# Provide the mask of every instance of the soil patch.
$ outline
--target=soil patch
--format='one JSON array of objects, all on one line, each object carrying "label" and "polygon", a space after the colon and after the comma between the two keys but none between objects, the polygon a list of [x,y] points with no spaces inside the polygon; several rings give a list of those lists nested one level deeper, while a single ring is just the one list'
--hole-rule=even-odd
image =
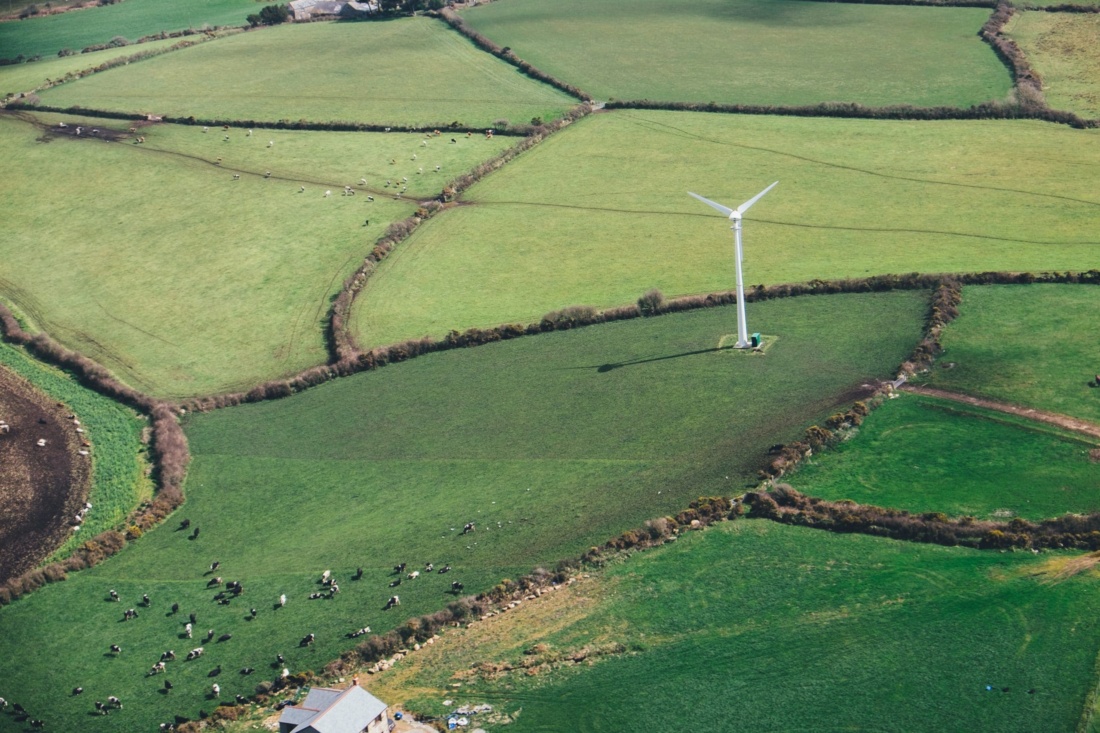
[{"label": "soil patch", "polygon": [[25,572],[45,558],[71,533],[88,494],[91,471],[91,457],[78,455],[80,450],[90,451],[66,407],[43,394],[22,378],[0,367],[0,417],[9,427],[8,432],[0,432],[0,582]]}]

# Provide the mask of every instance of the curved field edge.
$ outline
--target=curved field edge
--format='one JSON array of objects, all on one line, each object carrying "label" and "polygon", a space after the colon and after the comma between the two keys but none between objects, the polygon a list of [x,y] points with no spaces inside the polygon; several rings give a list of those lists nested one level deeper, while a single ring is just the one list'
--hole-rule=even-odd
[{"label": "curved field edge", "polygon": [[[0,610],[2,660],[26,659],[17,647],[30,625],[43,631],[35,637],[68,650],[64,685],[83,685],[90,695],[118,694],[128,700],[124,724],[154,723],[173,709],[192,717],[204,706],[210,668],[253,666],[265,674],[276,651],[285,654],[292,672],[319,668],[351,644],[343,635],[366,624],[383,632],[409,615],[439,609],[453,578],[475,592],[577,551],[653,514],[680,509],[688,497],[752,477],[761,448],[829,410],[852,383],[892,370],[918,337],[925,300],[919,292],[793,299],[767,304],[780,338],[763,358],[712,350],[728,325],[731,309],[711,309],[439,354],[388,369],[335,381],[287,399],[191,416],[187,428],[195,459],[187,481],[188,505],[177,515],[203,531],[194,541],[171,525],[152,530],[109,561]],[[208,647],[203,664],[173,666],[169,676],[175,685],[167,710],[158,678],[146,679],[146,658],[187,642],[174,640],[190,610],[198,611],[200,625],[233,635],[233,641]],[[80,699],[58,698],[32,681],[47,672],[33,660],[21,662],[21,678],[32,686],[11,693],[38,709],[49,700],[65,718],[96,728]],[[394,562],[421,559],[453,565],[450,575],[432,574],[402,585],[400,613],[382,611]],[[202,573],[217,558],[226,577],[245,581],[245,607],[213,604]],[[881,323],[875,345],[824,336],[827,325],[845,317]],[[109,587],[128,600],[149,592],[154,604],[136,623],[115,624],[119,606],[103,600]],[[343,591],[333,602],[306,599],[325,567],[337,574]],[[738,408],[734,434],[723,428],[735,413],[713,403],[735,399],[729,392],[757,394],[758,407]],[[227,674],[220,683],[225,694],[251,694],[256,681]],[[684,356],[628,365],[656,348]],[[461,520],[479,522],[473,538],[460,539]],[[127,649],[117,661],[102,656],[111,642]],[[814,382],[784,374],[789,369],[813,370]],[[309,649],[294,646],[308,630],[318,635]],[[270,609],[281,592],[291,597],[286,609]],[[647,458],[655,441],[664,446],[662,460]],[[181,617],[164,616],[171,602],[181,603]],[[348,581],[357,565],[366,571],[362,581]],[[787,389],[805,383],[815,398]],[[261,615],[249,622],[246,606],[255,604]],[[723,375],[731,370],[743,375],[731,385]],[[714,442],[697,440],[701,430],[715,436]],[[771,394],[759,380],[784,387]],[[599,372],[607,360],[624,366]],[[768,378],[771,364],[785,372]],[[568,407],[581,399],[585,410]]]},{"label": "curved field edge", "polygon": [[0,341],[0,365],[19,375],[58,402],[63,402],[80,420],[92,448],[92,470],[88,500],[93,506],[84,519],[80,535],[73,533],[43,561],[54,562],[65,558],[86,539],[106,530],[119,528],[127,516],[142,502],[151,497],[152,487],[148,477],[149,459],[141,438],[146,422],[133,411],[76,383],[70,376],[29,357],[19,348]]}]

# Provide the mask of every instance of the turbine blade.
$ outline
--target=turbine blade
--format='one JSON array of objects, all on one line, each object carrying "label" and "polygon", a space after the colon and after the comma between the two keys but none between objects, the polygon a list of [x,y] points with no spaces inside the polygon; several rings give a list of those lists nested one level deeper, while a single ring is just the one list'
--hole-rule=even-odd
[{"label": "turbine blade", "polygon": [[734,213],[732,209],[705,198],[697,194],[688,191],[689,195],[719,211],[725,216],[729,216]]},{"label": "turbine blade", "polygon": [[740,214],[744,214],[748,209],[779,183],[776,181],[751,199],[741,205],[737,210]]}]

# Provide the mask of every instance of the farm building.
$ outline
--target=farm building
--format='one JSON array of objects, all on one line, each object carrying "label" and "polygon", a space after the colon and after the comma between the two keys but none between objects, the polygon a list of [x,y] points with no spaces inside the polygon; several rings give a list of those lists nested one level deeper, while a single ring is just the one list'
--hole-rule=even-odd
[{"label": "farm building", "polygon": [[304,700],[298,705],[284,708],[279,720],[279,733],[387,733],[395,726],[387,714],[387,705],[359,686],[357,680],[345,690],[317,687],[311,689]]},{"label": "farm building", "polygon": [[295,21],[302,21],[320,17],[326,17],[337,16],[345,18],[356,18],[368,16],[378,12],[379,7],[377,2],[357,2],[353,0],[346,2],[339,0],[295,0],[289,3],[290,14]]}]

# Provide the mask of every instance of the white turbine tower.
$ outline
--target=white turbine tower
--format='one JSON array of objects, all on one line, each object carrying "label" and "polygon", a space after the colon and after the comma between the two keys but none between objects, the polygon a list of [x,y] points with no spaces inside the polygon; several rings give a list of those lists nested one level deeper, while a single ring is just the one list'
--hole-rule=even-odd
[{"label": "white turbine tower", "polygon": [[732,228],[734,232],[735,248],[738,330],[738,340],[735,348],[746,348],[750,347],[745,309],[745,303],[742,264],[742,254],[741,223],[743,214],[778,183],[777,180],[751,199],[741,205],[736,209],[732,209],[691,192],[689,195],[719,211],[733,222]]}]

